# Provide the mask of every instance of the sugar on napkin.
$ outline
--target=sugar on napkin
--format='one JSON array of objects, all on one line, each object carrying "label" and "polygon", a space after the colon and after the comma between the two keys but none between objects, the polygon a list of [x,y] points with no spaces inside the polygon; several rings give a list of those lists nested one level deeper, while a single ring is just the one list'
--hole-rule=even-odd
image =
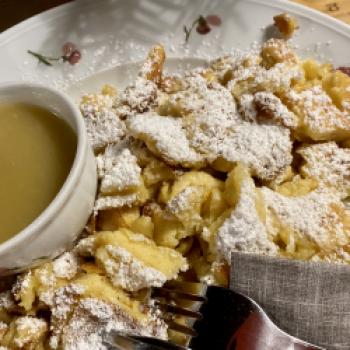
[{"label": "sugar on napkin", "polygon": [[308,262],[240,253],[232,253],[231,288],[250,297],[262,306],[272,320],[283,330],[296,337],[331,350],[350,350],[350,265],[334,264],[323,262]]}]

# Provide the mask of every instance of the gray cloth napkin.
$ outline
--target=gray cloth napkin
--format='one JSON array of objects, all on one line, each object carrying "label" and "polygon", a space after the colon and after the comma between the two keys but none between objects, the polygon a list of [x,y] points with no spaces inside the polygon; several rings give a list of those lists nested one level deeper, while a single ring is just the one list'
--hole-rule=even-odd
[{"label": "gray cloth napkin", "polygon": [[290,334],[309,342],[333,350],[350,350],[350,266],[338,264],[307,262],[240,253],[232,253],[231,288],[250,297],[261,305],[276,325]]}]

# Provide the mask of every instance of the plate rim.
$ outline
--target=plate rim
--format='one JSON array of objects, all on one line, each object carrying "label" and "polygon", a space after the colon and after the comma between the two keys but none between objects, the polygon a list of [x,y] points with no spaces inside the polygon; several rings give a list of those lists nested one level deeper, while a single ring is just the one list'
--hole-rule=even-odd
[{"label": "plate rim", "polygon": [[[286,0],[245,0],[245,1],[275,8],[279,8],[282,7],[283,9],[290,10],[298,15],[306,17],[318,23],[350,38],[350,25],[329,15],[317,10],[298,3]],[[31,29],[32,27],[59,17],[64,15],[68,9],[81,8],[81,6],[88,7],[92,5],[96,5],[96,0],[84,0],[84,2],[78,1],[74,1],[60,5],[30,17],[22,21],[0,33],[0,46],[5,45],[8,41],[13,39],[23,32]]]}]

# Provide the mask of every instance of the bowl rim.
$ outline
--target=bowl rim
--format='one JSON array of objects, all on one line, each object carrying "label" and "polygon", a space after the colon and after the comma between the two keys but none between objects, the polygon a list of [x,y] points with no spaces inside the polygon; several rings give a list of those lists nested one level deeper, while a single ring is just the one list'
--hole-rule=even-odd
[{"label": "bowl rim", "polygon": [[[299,16],[303,16],[346,36],[349,37],[350,33],[350,25],[321,11],[303,4],[301,3],[284,0],[248,0],[248,2],[267,6],[283,10],[290,11]],[[53,18],[58,18],[66,16],[67,11],[73,12],[81,12],[81,6],[87,7],[96,6],[96,0],[86,0],[83,2],[68,2],[49,9],[23,20],[0,33],[0,47],[8,42],[8,41],[13,40],[24,31],[33,26],[37,25],[38,22],[48,22]]]},{"label": "bowl rim", "polygon": [[[4,83],[0,83],[0,99],[3,91],[14,89],[27,89],[30,91],[43,91],[47,92],[59,98],[60,102],[66,105],[72,119],[76,126],[77,145],[73,162],[69,172],[63,184],[57,194],[45,209],[27,226],[9,239],[0,244],[0,256],[5,254],[10,250],[27,240],[32,236],[39,233],[46,225],[54,220],[57,212],[59,212],[64,205],[71,196],[74,191],[76,183],[78,182],[85,163],[88,149],[88,139],[82,115],[77,107],[66,94],[50,87],[47,87],[37,83],[15,82],[8,82]],[[44,99],[42,104],[35,103],[33,104],[51,110],[50,106]],[[21,101],[15,97],[12,101]]]}]

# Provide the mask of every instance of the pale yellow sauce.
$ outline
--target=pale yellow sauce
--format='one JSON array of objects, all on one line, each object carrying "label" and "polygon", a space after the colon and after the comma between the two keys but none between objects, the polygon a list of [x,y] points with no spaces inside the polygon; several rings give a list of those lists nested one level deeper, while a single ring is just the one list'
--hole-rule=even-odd
[{"label": "pale yellow sauce", "polygon": [[47,110],[27,104],[0,102],[0,244],[13,236],[30,224],[52,201],[62,186],[70,170],[75,156],[77,141],[75,133],[67,123]]}]

